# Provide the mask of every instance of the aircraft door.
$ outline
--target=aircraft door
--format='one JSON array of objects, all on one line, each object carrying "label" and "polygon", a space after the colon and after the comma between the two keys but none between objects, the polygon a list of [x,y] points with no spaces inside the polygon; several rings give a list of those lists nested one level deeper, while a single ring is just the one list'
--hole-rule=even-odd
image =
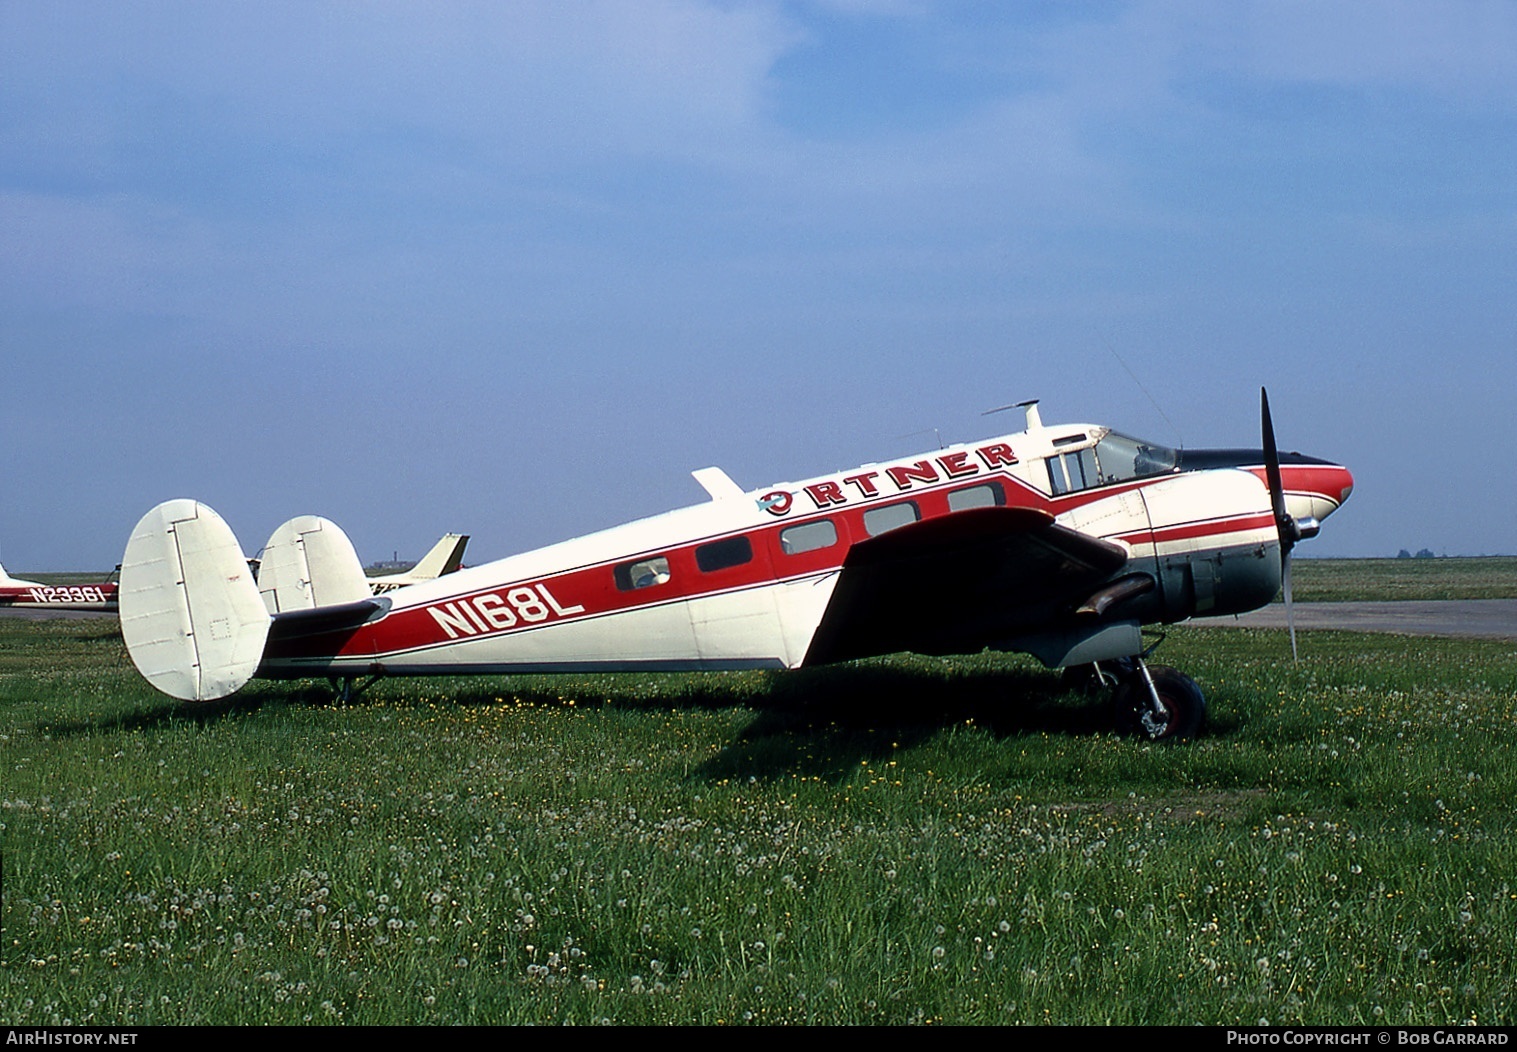
[{"label": "aircraft door", "polygon": [[786,648],[775,597],[773,567],[767,545],[760,539],[741,534],[697,546],[694,555],[702,593],[689,601],[688,611],[700,660],[720,665],[749,664],[765,667],[785,667]]}]

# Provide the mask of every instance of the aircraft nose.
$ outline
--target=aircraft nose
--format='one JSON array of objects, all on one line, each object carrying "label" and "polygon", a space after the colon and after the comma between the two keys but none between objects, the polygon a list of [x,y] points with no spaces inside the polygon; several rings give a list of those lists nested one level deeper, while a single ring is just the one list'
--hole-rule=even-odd
[{"label": "aircraft nose", "polygon": [[1327,461],[1308,464],[1282,465],[1288,512],[1297,519],[1313,519],[1320,523],[1340,507],[1353,491],[1354,480],[1349,468]]},{"label": "aircraft nose", "polygon": [[1315,504],[1327,504],[1319,518],[1324,517],[1347,500],[1354,488],[1354,479],[1349,469],[1341,465],[1328,464],[1311,473],[1306,482],[1305,489],[1312,495]]},{"label": "aircraft nose", "polygon": [[1334,483],[1337,488],[1337,503],[1341,504],[1346,501],[1353,491],[1354,487],[1354,480],[1351,471],[1345,466],[1337,465],[1335,474]]}]

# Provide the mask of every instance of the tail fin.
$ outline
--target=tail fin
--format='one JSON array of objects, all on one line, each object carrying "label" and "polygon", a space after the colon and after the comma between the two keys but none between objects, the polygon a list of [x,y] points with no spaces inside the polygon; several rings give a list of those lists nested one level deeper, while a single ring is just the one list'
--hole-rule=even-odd
[{"label": "tail fin", "polygon": [[271,622],[239,544],[227,524],[208,506],[184,499],[162,503],[143,516],[134,529],[121,564],[119,599],[122,634],[135,667],[158,690],[185,701],[215,700],[235,692],[250,679],[260,663]]},{"label": "tail fin", "polygon": [[469,540],[469,536],[452,533],[447,533],[433,547],[409,572],[409,576],[418,580],[430,580],[454,572],[460,568],[465,548]]},{"label": "tail fin", "polygon": [[258,589],[270,614],[340,605],[371,597],[371,591],[352,543],[341,528],[328,519],[307,515],[293,518],[276,529],[264,548],[258,576]]},{"label": "tail fin", "polygon": [[412,569],[394,574],[382,575],[368,578],[368,585],[376,595],[413,584],[431,580],[457,570],[461,567],[463,554],[470,536],[450,533],[444,535],[422,559]]},{"label": "tail fin", "polygon": [[7,573],[2,565],[0,565],[0,585],[18,586],[22,587],[31,586],[36,586],[38,582],[22,579],[14,578]]}]

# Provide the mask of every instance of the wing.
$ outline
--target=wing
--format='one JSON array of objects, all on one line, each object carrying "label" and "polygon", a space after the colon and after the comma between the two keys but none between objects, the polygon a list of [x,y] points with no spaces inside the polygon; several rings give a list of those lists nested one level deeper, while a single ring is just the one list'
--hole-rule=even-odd
[{"label": "wing", "polygon": [[853,545],[844,562],[839,580],[810,645],[804,664],[811,665],[904,651],[932,654],[972,653],[1030,631],[1042,630],[1072,618],[1076,609],[1129,560],[1125,548],[1056,524],[1051,515],[1034,509],[997,507],[968,510],[908,525]]}]

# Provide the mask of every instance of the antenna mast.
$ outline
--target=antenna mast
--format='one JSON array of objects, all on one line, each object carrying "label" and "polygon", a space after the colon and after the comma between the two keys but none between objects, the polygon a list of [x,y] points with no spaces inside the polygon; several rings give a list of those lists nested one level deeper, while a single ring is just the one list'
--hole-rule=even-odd
[{"label": "antenna mast", "polygon": [[1040,430],[1043,426],[1037,406],[1040,399],[1032,399],[1001,406],[983,412],[981,416],[990,415],[1015,408],[1023,408],[1026,412],[1026,430],[1031,431]]}]

